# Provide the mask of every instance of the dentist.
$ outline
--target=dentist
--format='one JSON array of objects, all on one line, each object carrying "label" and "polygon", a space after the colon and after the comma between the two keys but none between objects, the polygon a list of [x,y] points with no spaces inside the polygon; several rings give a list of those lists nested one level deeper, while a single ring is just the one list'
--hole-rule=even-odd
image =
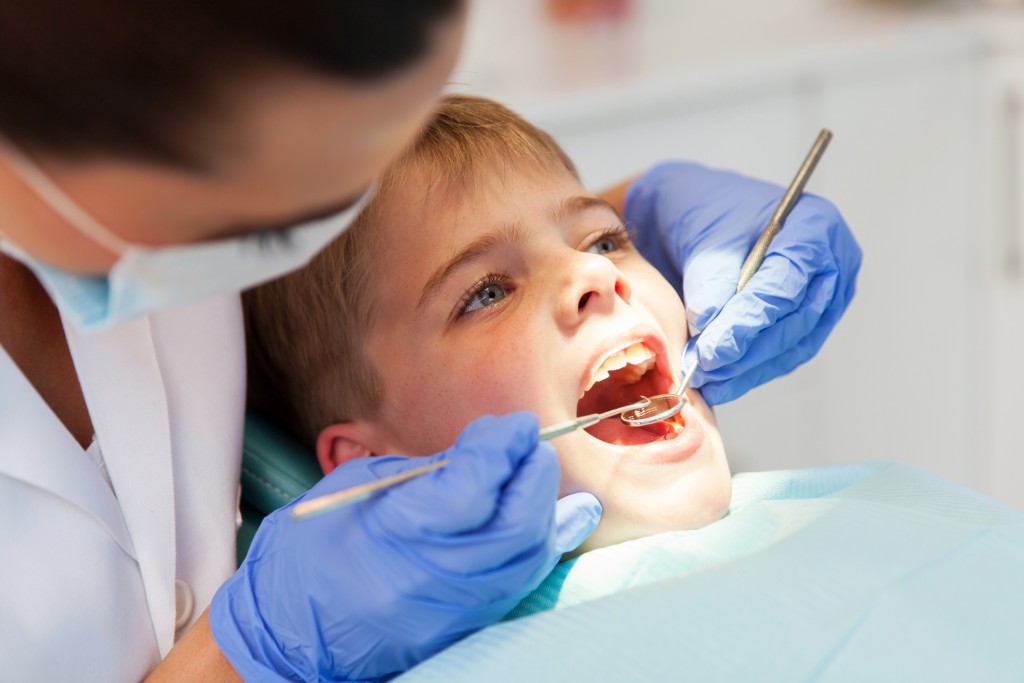
[{"label": "dentist", "polygon": [[[281,511],[266,518],[241,569],[234,564],[245,370],[239,291],[299,267],[349,224],[372,189],[373,179],[426,122],[455,60],[466,16],[459,0],[179,0],[175,2],[8,0],[0,4],[0,521],[0,670],[13,680],[373,680],[401,671],[504,614],[594,528],[601,511],[596,499],[584,493],[555,503],[559,472],[553,449],[536,441],[537,418],[524,414],[478,420],[446,451],[450,466],[356,509],[297,524]],[[695,327],[707,326],[718,344],[694,349],[712,400],[727,401],[812,356],[847,305],[860,260],[859,250],[834,206],[817,198],[801,199],[765,264],[775,271],[723,307],[741,260],[782,189],[680,162],[658,167],[614,195],[641,234],[649,257],[680,281]],[[372,459],[339,468],[310,491],[315,496],[379,477]]]}]

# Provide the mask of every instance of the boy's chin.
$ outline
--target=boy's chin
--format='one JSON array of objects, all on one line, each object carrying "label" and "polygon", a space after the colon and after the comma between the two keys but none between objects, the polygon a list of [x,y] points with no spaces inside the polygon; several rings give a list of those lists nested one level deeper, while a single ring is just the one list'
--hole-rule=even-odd
[{"label": "boy's chin", "polygon": [[691,511],[685,516],[670,522],[662,521],[657,524],[648,524],[637,522],[628,522],[607,518],[603,518],[593,533],[575,550],[564,555],[562,561],[568,560],[590,551],[667,532],[700,529],[722,519],[727,511],[731,500],[731,480],[730,485],[722,496],[716,496],[717,500],[709,500],[698,510]]}]

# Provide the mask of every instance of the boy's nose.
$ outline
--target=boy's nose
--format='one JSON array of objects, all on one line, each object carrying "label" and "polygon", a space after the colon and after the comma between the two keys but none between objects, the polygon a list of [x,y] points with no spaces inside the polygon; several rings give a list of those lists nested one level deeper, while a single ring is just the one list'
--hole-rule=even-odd
[{"label": "boy's nose", "polygon": [[598,313],[610,313],[618,301],[628,303],[631,295],[631,289],[619,270],[608,258],[599,255],[582,253],[577,257],[569,268],[567,281],[561,292],[558,307],[559,323],[566,325],[577,324],[590,315]]}]

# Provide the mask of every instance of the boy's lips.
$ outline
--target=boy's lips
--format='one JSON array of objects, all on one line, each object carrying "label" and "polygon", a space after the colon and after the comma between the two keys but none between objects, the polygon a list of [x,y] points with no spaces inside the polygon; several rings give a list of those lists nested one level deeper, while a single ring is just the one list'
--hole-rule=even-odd
[{"label": "boy's lips", "polygon": [[[633,403],[643,397],[673,392],[679,382],[678,373],[668,358],[667,346],[662,337],[651,328],[635,328],[626,333],[610,338],[593,354],[580,378],[580,397],[576,411],[578,416],[606,411]],[[631,427],[618,417],[609,418],[586,430],[591,437],[615,449],[620,457],[627,454],[632,459],[653,463],[676,462],[687,458],[698,450],[704,439],[703,430],[696,412],[688,401],[675,419],[656,423],[645,427]]]},{"label": "boy's lips", "polygon": [[656,423],[645,427],[632,427],[624,423],[618,418],[609,418],[584,431],[598,442],[595,446],[615,449],[620,457],[651,464],[663,464],[683,461],[696,453],[704,443],[704,431],[696,410],[688,399],[676,417],[669,421]]},{"label": "boy's lips", "polygon": [[[627,352],[639,344],[646,348],[654,357],[655,365],[644,376],[650,386],[644,388],[654,392],[650,395],[669,392],[674,387],[673,382],[674,373],[667,356],[666,343],[653,330],[645,328],[635,328],[626,333],[607,340],[592,355],[580,378],[579,393],[581,404],[597,378],[608,376],[603,370],[607,361],[618,354]],[[621,405],[628,405],[637,399],[625,400]],[[616,407],[609,405],[604,410]]]}]

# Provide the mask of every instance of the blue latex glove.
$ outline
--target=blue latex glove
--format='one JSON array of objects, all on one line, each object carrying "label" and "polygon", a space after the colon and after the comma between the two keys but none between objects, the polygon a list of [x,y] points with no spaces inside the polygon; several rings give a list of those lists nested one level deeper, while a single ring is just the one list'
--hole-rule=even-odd
[{"label": "blue latex glove", "polygon": [[530,413],[516,413],[502,417],[484,417],[469,425],[452,448],[428,459],[390,456],[356,459],[336,469],[298,500],[323,495],[419,466],[445,456],[451,461],[447,466],[352,507],[297,521],[289,515],[293,503],[265,518],[241,567],[213,598],[209,619],[216,642],[238,673],[247,680],[371,680],[405,670],[475,630],[498,621],[548,574],[563,553],[581,544],[600,518],[600,505],[591,494],[575,494],[556,503],[560,470],[552,445],[538,441],[538,420]]},{"label": "blue latex glove", "polygon": [[691,329],[701,333],[685,347],[683,368],[698,360],[699,367],[691,386],[700,387],[708,404],[722,404],[738,397],[755,387],[792,370],[815,355],[853,297],[862,252],[836,207],[825,199],[806,193],[798,200],[779,234],[773,240],[762,265],[740,294],[735,294],[741,264],[785,193],[782,187],[685,162],[671,162],[654,167],[631,186],[626,196],[624,219],[636,228],[638,249],[681,291]]}]

